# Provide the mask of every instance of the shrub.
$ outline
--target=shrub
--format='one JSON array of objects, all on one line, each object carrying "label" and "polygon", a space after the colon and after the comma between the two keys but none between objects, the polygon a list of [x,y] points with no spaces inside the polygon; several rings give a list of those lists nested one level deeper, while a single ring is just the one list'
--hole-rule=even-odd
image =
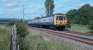
[{"label": "shrub", "polygon": [[19,46],[19,50],[25,50],[26,49],[27,50],[27,47],[23,44],[25,44],[24,41],[24,39],[29,32],[27,31],[27,27],[25,23],[23,22],[17,22],[16,25],[17,30],[18,42]]},{"label": "shrub", "polygon": [[93,24],[91,24],[90,23],[89,28],[93,34]]},{"label": "shrub", "polygon": [[71,21],[68,21],[67,25],[66,26],[67,28],[71,28]]},{"label": "shrub", "polygon": [[88,25],[88,27],[91,31],[92,34],[93,32],[93,21],[91,20]]},{"label": "shrub", "polygon": [[22,20],[18,21],[14,20],[15,21],[10,21],[12,22],[8,23],[8,26],[13,26],[15,23],[17,30],[17,34],[21,37],[25,37],[28,32],[26,26],[25,22],[21,21]]},{"label": "shrub", "polygon": [[20,23],[16,23],[17,30],[17,34],[21,37],[25,37],[28,33],[27,29],[26,24],[22,23],[18,22]]}]

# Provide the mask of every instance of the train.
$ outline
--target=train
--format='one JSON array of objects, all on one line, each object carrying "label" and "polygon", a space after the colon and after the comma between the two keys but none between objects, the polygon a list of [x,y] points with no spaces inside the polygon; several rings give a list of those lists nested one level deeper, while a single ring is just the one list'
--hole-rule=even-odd
[{"label": "train", "polygon": [[28,21],[29,25],[33,26],[44,27],[49,27],[47,28],[51,27],[62,30],[64,30],[66,25],[67,25],[68,21],[67,23],[67,19],[66,15],[65,15],[61,13],[55,13],[57,14],[53,14],[53,16],[49,17],[44,17],[32,19],[29,23]]}]

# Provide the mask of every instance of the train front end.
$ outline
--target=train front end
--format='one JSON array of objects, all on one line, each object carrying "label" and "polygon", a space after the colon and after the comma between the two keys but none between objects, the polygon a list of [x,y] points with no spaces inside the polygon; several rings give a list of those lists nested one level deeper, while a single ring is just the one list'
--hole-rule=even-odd
[{"label": "train front end", "polygon": [[67,17],[65,15],[61,14],[57,14],[55,15],[54,16],[54,25],[55,25],[57,29],[65,29],[65,27],[67,23]]}]

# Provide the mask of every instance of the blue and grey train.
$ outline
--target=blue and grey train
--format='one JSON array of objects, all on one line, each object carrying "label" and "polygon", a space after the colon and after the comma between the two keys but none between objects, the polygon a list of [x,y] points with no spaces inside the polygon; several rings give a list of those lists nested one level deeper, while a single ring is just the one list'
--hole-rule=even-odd
[{"label": "blue and grey train", "polygon": [[57,29],[65,29],[65,27],[67,23],[67,18],[64,14],[58,13],[54,14],[53,16],[49,17],[44,17],[31,20],[31,22],[28,22],[29,24],[33,26],[46,27],[53,27]]}]

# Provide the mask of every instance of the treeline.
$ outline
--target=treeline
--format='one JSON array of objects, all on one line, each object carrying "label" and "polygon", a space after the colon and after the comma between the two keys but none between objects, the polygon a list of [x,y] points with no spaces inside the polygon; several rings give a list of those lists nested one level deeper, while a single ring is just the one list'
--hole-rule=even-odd
[{"label": "treeline", "polygon": [[90,4],[86,4],[82,6],[78,9],[74,9],[67,12],[67,14],[66,14],[69,20],[69,23],[76,24],[86,25],[91,29],[93,30],[93,6],[90,5]]}]

